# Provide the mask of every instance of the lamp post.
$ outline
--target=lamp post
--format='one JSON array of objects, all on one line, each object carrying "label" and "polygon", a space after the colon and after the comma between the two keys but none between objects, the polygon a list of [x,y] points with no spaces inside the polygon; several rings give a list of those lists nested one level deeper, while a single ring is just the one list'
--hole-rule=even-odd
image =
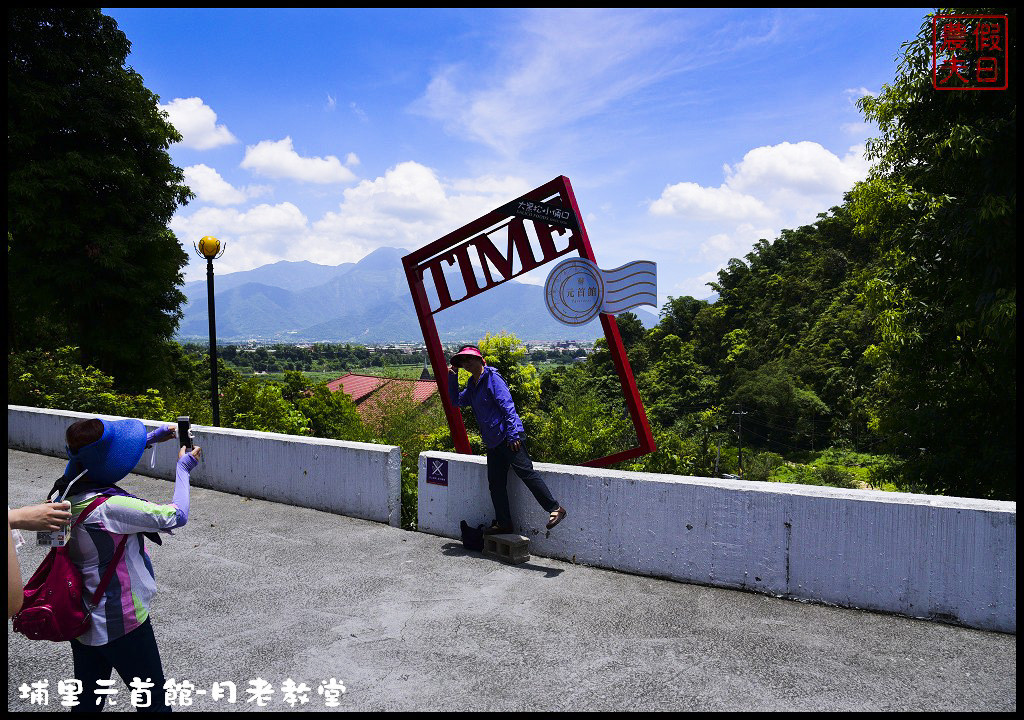
[{"label": "lamp post", "polygon": [[213,422],[213,427],[219,427],[219,400],[217,374],[217,354],[214,291],[214,281],[213,260],[221,257],[226,247],[226,243],[222,246],[219,240],[212,236],[204,236],[199,242],[196,250],[199,255],[207,259],[208,307],[210,343],[211,383],[211,398]]}]

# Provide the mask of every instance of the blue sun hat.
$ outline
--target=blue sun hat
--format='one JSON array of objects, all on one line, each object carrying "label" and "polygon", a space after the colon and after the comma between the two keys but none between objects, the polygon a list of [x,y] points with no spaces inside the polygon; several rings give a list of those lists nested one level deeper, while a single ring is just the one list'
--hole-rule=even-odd
[{"label": "blue sun hat", "polygon": [[142,422],[136,419],[128,419],[113,421],[100,419],[104,429],[102,436],[91,444],[84,446],[74,453],[67,447],[69,462],[64,475],[69,479],[85,470],[89,471],[86,477],[90,484],[105,483],[112,485],[121,480],[132,471],[141,458],[146,446],[147,431]]}]

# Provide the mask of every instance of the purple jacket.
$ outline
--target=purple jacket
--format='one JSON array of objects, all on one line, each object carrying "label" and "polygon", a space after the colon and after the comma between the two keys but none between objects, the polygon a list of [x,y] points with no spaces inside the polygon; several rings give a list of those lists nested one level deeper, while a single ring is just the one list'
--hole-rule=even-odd
[{"label": "purple jacket", "polygon": [[488,449],[493,449],[507,442],[521,438],[524,434],[524,429],[513,402],[506,382],[493,368],[485,366],[478,382],[470,378],[465,389],[460,392],[457,375],[449,372],[449,395],[452,403],[458,406],[471,406],[481,430],[482,437]]}]

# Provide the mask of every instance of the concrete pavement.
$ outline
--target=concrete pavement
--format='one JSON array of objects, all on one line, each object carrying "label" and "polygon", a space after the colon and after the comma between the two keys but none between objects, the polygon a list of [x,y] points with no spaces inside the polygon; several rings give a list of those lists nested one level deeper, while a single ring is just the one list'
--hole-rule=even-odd
[{"label": "concrete pavement", "polygon": [[[1016,710],[1016,637],[854,610],[834,608],[608,571],[534,556],[528,564],[511,566],[466,550],[451,540],[327,513],[193,488],[190,523],[158,547],[149,544],[159,588],[151,613],[167,677],[193,683],[192,705],[175,709],[221,711],[331,709],[318,689],[333,678],[346,687],[336,710]],[[56,683],[72,676],[69,645],[30,641],[8,630],[9,711],[61,710]],[[8,494],[11,507],[38,502],[65,466],[62,460],[8,450]],[[172,483],[133,475],[122,486],[153,501],[170,502]],[[44,555],[28,532],[20,559],[26,580]],[[48,706],[32,705],[19,688],[48,679]],[[211,699],[212,684],[228,680],[238,686],[236,703]],[[257,677],[274,687],[264,708],[251,699]],[[131,711],[127,688],[118,680],[114,711]],[[281,691],[290,681],[309,689],[292,695]]]}]

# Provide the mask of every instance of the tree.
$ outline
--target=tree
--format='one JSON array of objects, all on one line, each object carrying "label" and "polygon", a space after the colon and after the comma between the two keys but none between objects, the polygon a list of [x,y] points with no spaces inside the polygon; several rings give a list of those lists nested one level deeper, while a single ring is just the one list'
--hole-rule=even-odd
[{"label": "tree", "polygon": [[344,391],[332,392],[328,389],[326,383],[320,383],[292,401],[298,410],[308,419],[310,431],[314,437],[367,442],[370,438],[362,423],[355,405]]},{"label": "tree", "polygon": [[753,442],[748,435],[748,443],[772,446],[771,442],[792,448],[812,442],[815,416],[820,419],[829,413],[829,409],[812,390],[802,387],[800,382],[792,375],[782,362],[771,362],[751,370],[742,370],[738,373],[736,386],[730,398],[730,406],[741,408],[749,415],[743,418],[744,430],[753,434]]},{"label": "tree", "polygon": [[695,361],[693,343],[684,343],[675,334],[663,335],[660,325],[649,332],[651,355],[658,359],[650,364],[650,369],[638,375],[638,382],[641,387],[650,418],[665,428],[673,426],[684,414],[707,407],[712,399],[717,380]]},{"label": "tree", "polygon": [[625,415],[617,412],[601,399],[586,372],[579,366],[570,366],[547,374],[543,383],[546,395],[543,399],[545,411],[536,423],[535,433],[528,432],[531,442],[531,451],[538,461],[577,464],[620,451],[635,443],[632,427]]},{"label": "tree", "polygon": [[[877,122],[882,135],[868,144],[869,156],[877,162],[868,180],[856,187],[850,200],[860,235],[879,241],[884,256],[880,272],[865,285],[865,296],[874,313],[879,338],[867,354],[878,369],[874,388],[874,421],[902,460],[903,478],[936,493],[1014,499],[1016,491],[1016,338],[1015,334],[1016,238],[1015,84],[1005,91],[939,92],[932,88],[931,67],[932,23],[928,17],[916,38],[906,44],[895,81],[876,96],[860,101],[867,119]],[[1015,33],[1003,37],[1010,64],[1009,77],[1016,77]],[[1010,28],[1016,27],[1015,9],[971,10],[961,14],[1008,14]]]},{"label": "tree", "polygon": [[144,393],[134,395],[115,393],[114,379],[94,367],[81,365],[77,347],[59,347],[54,352],[34,350],[8,355],[8,400],[10,404],[160,420],[172,420],[174,416],[157,390],[149,389]]},{"label": "tree", "polygon": [[536,368],[532,365],[526,363],[526,350],[519,339],[513,334],[503,332],[496,335],[488,334],[479,342],[478,346],[488,365],[497,370],[507,383],[511,396],[520,416],[535,409],[539,402],[541,385]]},{"label": "tree", "polygon": [[250,378],[242,381],[233,383],[225,387],[221,404],[225,427],[299,435],[310,433],[307,418],[283,397],[281,386],[276,383],[263,382],[255,378]]},{"label": "tree", "polygon": [[114,21],[94,8],[11,8],[8,13],[8,305],[9,351],[72,344],[80,346],[83,360],[112,375],[127,388],[142,389],[159,377],[165,362],[164,350],[180,319],[184,296],[178,288],[187,257],[167,225],[174,211],[193,196],[183,182],[183,171],[172,164],[166,148],[181,138],[157,106],[158,98],[144,86],[142,77],[124,64],[131,45]]},{"label": "tree", "polygon": [[675,335],[685,342],[690,340],[693,334],[695,317],[700,310],[707,306],[707,301],[697,300],[689,295],[677,298],[669,296],[668,301],[661,309],[659,325],[666,335]]}]

